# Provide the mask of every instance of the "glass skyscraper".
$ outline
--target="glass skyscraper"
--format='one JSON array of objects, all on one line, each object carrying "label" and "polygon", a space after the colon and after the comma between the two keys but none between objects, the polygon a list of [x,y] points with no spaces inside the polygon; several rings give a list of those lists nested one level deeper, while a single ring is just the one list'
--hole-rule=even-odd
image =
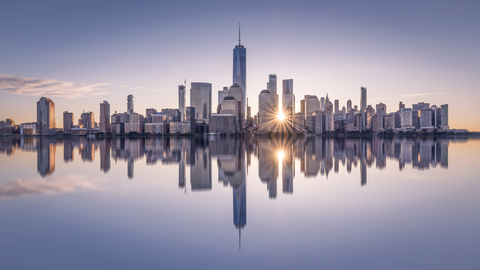
[{"label": "glass skyscraper", "polygon": [[[240,27],[239,29],[239,44],[234,47],[233,54],[233,84],[237,83],[243,90],[244,97],[243,99],[245,102],[246,98],[246,49],[240,42]],[[244,108],[244,113],[246,110],[246,104],[243,104]]]}]

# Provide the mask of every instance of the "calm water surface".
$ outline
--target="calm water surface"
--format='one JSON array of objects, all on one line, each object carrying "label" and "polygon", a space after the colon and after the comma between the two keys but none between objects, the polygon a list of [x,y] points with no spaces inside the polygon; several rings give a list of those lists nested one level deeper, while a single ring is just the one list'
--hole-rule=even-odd
[{"label": "calm water surface", "polygon": [[174,138],[90,140],[83,138],[62,139],[42,138],[4,138],[0,139],[0,239],[1,269],[354,269],[480,269],[480,139],[399,139],[255,138]]}]

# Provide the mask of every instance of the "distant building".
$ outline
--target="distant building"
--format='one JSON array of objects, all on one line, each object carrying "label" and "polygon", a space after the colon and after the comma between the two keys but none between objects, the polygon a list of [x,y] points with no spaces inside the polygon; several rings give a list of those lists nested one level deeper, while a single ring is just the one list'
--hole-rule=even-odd
[{"label": "distant building", "polygon": [[432,110],[423,108],[423,109],[420,110],[420,127],[423,128],[433,127],[432,122]]},{"label": "distant building", "polygon": [[448,116],[448,104],[443,104],[445,105],[441,105],[440,110],[441,122],[440,124],[442,129],[449,129]]},{"label": "distant building", "polygon": [[55,113],[55,105],[52,100],[48,98],[42,97],[37,103],[37,130],[39,134],[44,135],[50,134],[54,134],[55,132],[54,130],[56,126]]},{"label": "distant building", "polygon": [[[231,134],[235,134],[237,131],[237,119],[234,115],[228,114],[213,114],[210,116],[210,120],[209,129],[210,133]],[[225,103],[225,98],[224,100],[222,103]]]},{"label": "distant building", "polygon": [[376,105],[376,113],[380,115],[386,115],[387,113],[386,105],[384,103],[380,102],[380,103]]},{"label": "distant building", "polygon": [[134,104],[133,102],[134,96],[130,94],[130,95],[127,96],[127,113],[129,114],[133,114],[134,112]]},{"label": "distant building", "polygon": [[153,115],[157,114],[157,110],[154,108],[148,108],[146,109],[145,122],[148,123],[153,123],[152,120],[152,115]]},{"label": "distant building", "polygon": [[401,127],[404,128],[411,128],[413,127],[412,118],[412,109],[401,109],[400,111],[401,123]]},{"label": "distant building", "polygon": [[[312,116],[312,122],[311,131],[315,134],[319,134],[323,133],[323,114],[320,110],[316,110],[318,111],[313,112],[311,118]],[[328,114],[330,113],[325,112]]]},{"label": "distant building", "polygon": [[349,99],[347,102],[347,113],[351,112],[349,111],[352,110],[352,101]]},{"label": "distant building", "polygon": [[228,87],[223,87],[223,90],[219,90],[218,93],[218,104],[222,104],[221,103],[226,96],[228,96]]},{"label": "distant building", "polygon": [[20,135],[35,135],[38,133],[37,130],[37,123],[35,122],[31,123],[24,123],[20,124]]},{"label": "distant building", "polygon": [[178,86],[179,104],[180,118],[180,122],[184,122],[185,120],[185,98],[186,90],[184,85],[180,85]]},{"label": "distant building", "polygon": [[361,124],[360,131],[364,131],[366,128],[367,119],[366,118],[366,113],[365,111],[367,107],[367,88],[366,88],[362,86],[361,89],[360,109],[361,117]]},{"label": "distant building", "polygon": [[317,96],[313,95],[310,95],[306,101],[306,122],[307,130],[311,132],[313,132],[314,125],[313,120],[313,113],[320,110],[320,103]]},{"label": "distant building", "polygon": [[124,124],[124,132],[127,133],[134,132],[138,133],[142,133],[145,131],[143,130],[144,124],[144,119],[143,115],[136,113],[134,113],[129,115],[129,122]]},{"label": "distant building", "polygon": [[102,101],[104,102],[100,104],[100,128],[99,130],[100,132],[109,133],[111,132],[110,115],[110,104],[106,101]]},{"label": "distant building", "polygon": [[94,116],[93,112],[85,112],[81,114],[81,122],[83,126],[83,128],[88,129],[93,129],[95,126],[94,121],[95,123]]},{"label": "distant building", "polygon": [[74,117],[73,113],[66,111],[63,114],[63,127],[65,135],[70,133],[72,128],[73,128],[74,122]]},{"label": "distant building", "polygon": [[275,106],[275,99],[268,90],[262,90],[259,96],[259,103],[258,120],[259,132],[263,133],[264,132],[269,132],[273,131],[274,123],[275,118],[276,120],[277,109]]},{"label": "distant building", "polygon": [[203,121],[208,124],[209,118],[211,114],[212,101],[211,97],[212,89],[212,83],[191,82],[190,99],[190,105],[195,108],[195,119]]}]

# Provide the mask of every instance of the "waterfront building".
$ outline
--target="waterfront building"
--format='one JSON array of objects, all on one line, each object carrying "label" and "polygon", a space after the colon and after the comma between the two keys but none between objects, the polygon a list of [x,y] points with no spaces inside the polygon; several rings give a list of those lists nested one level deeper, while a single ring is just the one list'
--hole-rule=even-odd
[{"label": "waterfront building", "polygon": [[349,111],[352,110],[352,102],[350,98],[347,102],[347,113],[351,112]]},{"label": "waterfront building", "polygon": [[367,105],[367,88],[366,88],[362,86],[361,89],[360,109],[361,117],[361,125],[360,130],[361,132],[365,130],[366,128],[366,112],[365,112]]},{"label": "waterfront building", "polygon": [[93,112],[85,112],[81,114],[80,123],[82,124],[83,128],[87,129],[91,129],[95,128],[95,123],[94,116]]},{"label": "waterfront building", "polygon": [[404,128],[413,128],[412,117],[412,109],[406,108],[402,108],[400,111],[401,123],[401,127]]},{"label": "waterfront building", "polygon": [[72,127],[73,129],[74,117],[73,113],[66,111],[63,114],[63,124],[64,134],[70,134]]},{"label": "waterfront building", "polygon": [[[210,133],[231,134],[235,134],[237,131],[237,119],[234,115],[228,114],[213,114],[210,116],[210,120],[209,129]],[[224,98],[224,102],[226,101]]]},{"label": "waterfront building", "polygon": [[102,101],[104,102],[100,104],[100,127],[99,131],[102,132],[109,133],[111,132],[110,115],[110,104],[106,101]]},{"label": "waterfront building", "polygon": [[432,122],[432,111],[433,110],[424,108],[420,110],[420,127],[422,128],[433,127]]},{"label": "waterfront building", "polygon": [[212,83],[195,82],[191,82],[190,99],[190,106],[195,108],[195,119],[202,121],[208,124],[209,118],[211,114],[212,102],[211,94],[212,94]]},{"label": "waterfront building", "polygon": [[441,105],[440,110],[441,123],[440,124],[442,129],[449,129],[448,116],[448,104],[443,104],[445,105]]},{"label": "waterfront building", "polygon": [[269,81],[267,85],[267,89],[271,94],[274,101],[274,104],[277,109],[279,106],[279,99],[277,89],[277,75],[275,74],[269,74]]},{"label": "waterfront building", "polygon": [[37,130],[39,134],[44,135],[50,134],[54,134],[55,132],[54,130],[56,126],[55,111],[55,104],[52,100],[48,98],[42,97],[37,103]]},{"label": "waterfront building", "polygon": [[[243,95],[244,95],[242,100],[246,101],[246,95],[247,91],[246,86],[246,49],[242,44],[241,46],[240,31],[240,26],[239,28],[239,41],[238,45],[236,45],[233,51],[233,79],[232,84],[237,84],[241,87],[243,91]],[[245,104],[242,105],[244,106],[243,111],[246,111]]]},{"label": "waterfront building", "polygon": [[273,120],[276,120],[277,109],[275,106],[275,101],[273,97],[269,91],[265,89],[260,92],[259,97],[259,107],[258,118],[259,132],[271,132],[273,125]]},{"label": "waterfront building", "polygon": [[179,104],[180,118],[180,122],[184,122],[185,120],[185,98],[186,90],[184,85],[180,85],[178,86]]}]

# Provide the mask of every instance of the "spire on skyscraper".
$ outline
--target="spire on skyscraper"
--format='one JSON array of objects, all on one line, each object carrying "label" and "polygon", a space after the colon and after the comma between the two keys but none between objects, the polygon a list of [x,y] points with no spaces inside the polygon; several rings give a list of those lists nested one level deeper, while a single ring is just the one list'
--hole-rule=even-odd
[{"label": "spire on skyscraper", "polygon": [[240,22],[239,24],[239,45],[241,45],[241,41],[240,30]]}]

